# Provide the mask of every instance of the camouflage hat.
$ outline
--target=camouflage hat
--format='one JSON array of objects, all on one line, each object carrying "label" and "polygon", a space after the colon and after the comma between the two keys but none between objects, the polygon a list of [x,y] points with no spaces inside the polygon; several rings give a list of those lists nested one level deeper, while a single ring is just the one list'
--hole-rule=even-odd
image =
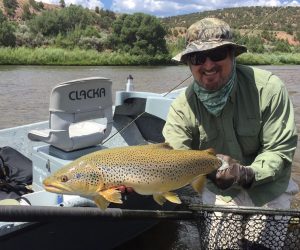
[{"label": "camouflage hat", "polygon": [[225,22],[219,19],[215,18],[205,18],[191,25],[188,29],[186,35],[186,49],[180,53],[173,57],[173,60],[184,62],[186,62],[186,55],[190,53],[204,51],[213,49],[219,47],[229,45],[235,48],[235,57],[247,51],[247,49],[245,46],[236,44],[237,43],[232,42],[232,34],[229,25]]}]

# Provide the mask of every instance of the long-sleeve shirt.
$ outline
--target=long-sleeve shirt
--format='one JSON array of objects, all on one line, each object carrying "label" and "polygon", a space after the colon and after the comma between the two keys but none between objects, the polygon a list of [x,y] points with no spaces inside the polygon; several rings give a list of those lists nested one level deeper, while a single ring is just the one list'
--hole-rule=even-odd
[{"label": "long-sleeve shirt", "polygon": [[[260,206],[276,198],[286,190],[291,174],[292,159],[297,145],[297,133],[295,124],[293,107],[284,84],[278,77],[267,71],[252,67],[237,65],[237,78],[229,98],[220,116],[216,117],[208,112],[196,95],[193,89],[193,83],[172,103],[163,132],[166,141],[175,149],[201,149],[214,148],[217,153],[228,155],[237,160],[243,165],[249,166],[255,171],[255,180],[252,186],[247,191],[254,204]],[[234,185],[226,190],[218,189],[212,182],[208,181],[207,185],[210,190],[217,194],[222,195],[225,201],[229,201],[237,195],[241,187]]]}]

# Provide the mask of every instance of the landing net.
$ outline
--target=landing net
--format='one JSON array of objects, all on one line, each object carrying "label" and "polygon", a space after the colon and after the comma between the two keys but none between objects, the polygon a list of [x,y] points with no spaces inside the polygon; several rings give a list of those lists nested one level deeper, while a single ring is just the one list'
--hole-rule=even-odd
[{"label": "landing net", "polygon": [[243,207],[202,206],[193,205],[189,208],[198,213],[199,219],[197,220],[201,249],[285,249],[300,249],[300,210],[281,210]]}]

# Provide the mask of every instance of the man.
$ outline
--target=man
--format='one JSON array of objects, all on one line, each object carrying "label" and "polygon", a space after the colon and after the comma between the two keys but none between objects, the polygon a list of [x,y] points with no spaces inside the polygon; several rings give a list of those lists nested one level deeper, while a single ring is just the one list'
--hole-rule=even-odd
[{"label": "man", "polygon": [[297,144],[297,134],[295,125],[293,108],[285,86],[278,77],[269,72],[256,68],[236,64],[235,57],[247,51],[246,47],[233,42],[230,28],[227,23],[215,18],[205,18],[195,23],[187,30],[186,41],[186,49],[172,59],[188,64],[194,78],[193,83],[172,103],[163,132],[166,141],[175,149],[205,149],[211,147],[215,149],[219,157],[228,162],[229,166],[221,169],[209,175],[209,180],[203,194],[203,203],[207,204],[230,205],[258,206],[274,208],[290,208],[291,196],[298,192],[298,186],[291,178],[291,166],[293,157]]}]

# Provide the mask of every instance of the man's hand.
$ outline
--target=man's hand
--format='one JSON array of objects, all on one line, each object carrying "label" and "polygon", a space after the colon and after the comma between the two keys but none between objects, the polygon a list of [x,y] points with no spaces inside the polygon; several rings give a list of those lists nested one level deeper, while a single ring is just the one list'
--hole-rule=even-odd
[{"label": "man's hand", "polygon": [[231,158],[230,156],[218,154],[217,157],[221,159],[224,162],[228,163],[228,166],[224,167],[223,166],[219,169],[207,175],[208,179],[210,179],[218,188],[222,189],[226,189],[230,187],[234,184],[237,184],[246,189],[250,187],[253,182],[255,178],[255,176],[254,172],[251,167],[244,166],[240,164],[237,160]]},{"label": "man's hand", "polygon": [[123,185],[122,186],[118,186],[117,189],[122,193],[126,194],[134,192],[133,188],[131,187],[127,187]]}]

